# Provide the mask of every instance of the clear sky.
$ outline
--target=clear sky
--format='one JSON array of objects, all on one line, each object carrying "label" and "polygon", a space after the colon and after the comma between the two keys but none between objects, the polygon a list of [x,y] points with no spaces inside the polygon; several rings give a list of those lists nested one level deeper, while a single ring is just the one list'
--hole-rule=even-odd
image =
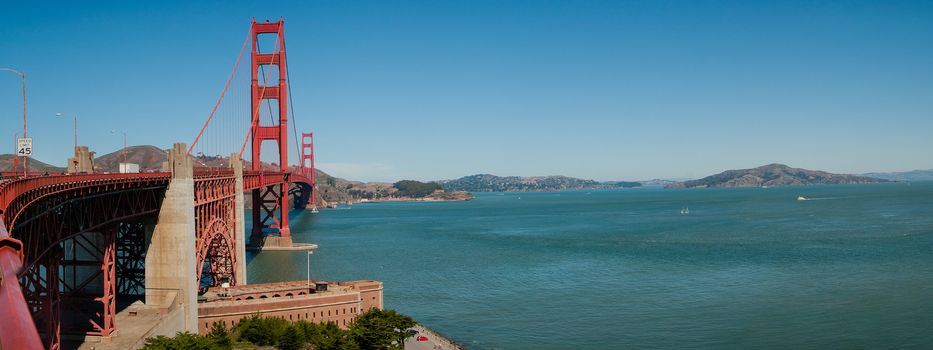
[{"label": "clear sky", "polygon": [[[213,105],[240,49],[250,19],[285,18],[292,92],[299,129],[315,132],[319,169],[356,180],[444,179],[479,173],[503,175],[564,175],[603,180],[699,177],[725,170],[778,162],[798,167],[848,173],[933,168],[933,1],[528,1],[385,1],[211,2],[125,1],[109,3],[4,1],[0,15],[0,66],[25,70],[29,76],[29,132],[36,140],[36,159],[62,165],[71,151],[71,119],[55,118],[55,112],[79,113],[79,141],[102,154],[118,149],[123,141],[109,130],[127,129],[131,144],[152,144],[166,149],[176,142],[191,142]],[[19,84],[16,76],[0,71],[0,139],[10,139],[21,127]]]}]

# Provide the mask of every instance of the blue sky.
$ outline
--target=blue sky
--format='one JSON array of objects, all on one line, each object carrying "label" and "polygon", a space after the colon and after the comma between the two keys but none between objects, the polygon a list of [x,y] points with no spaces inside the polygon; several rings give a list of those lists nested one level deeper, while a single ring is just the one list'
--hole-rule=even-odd
[{"label": "blue sky", "polygon": [[[849,173],[933,168],[933,2],[863,1],[402,1],[202,2],[198,4],[132,1],[81,5],[77,2],[6,3],[0,17],[0,66],[25,70],[29,76],[29,132],[36,140],[36,159],[63,165],[71,150],[71,121],[55,117],[56,112],[79,113],[79,141],[102,154],[118,149],[123,141],[109,130],[128,130],[130,143],[170,147],[172,142],[191,142],[215,102],[242,43],[250,19],[285,18],[294,108],[300,129],[315,132],[319,169],[357,180],[444,179],[479,173],[506,175],[565,175],[603,180],[698,177],[725,170],[779,162],[799,167]],[[16,76],[0,71],[0,139],[11,139],[21,127],[19,85]]]}]

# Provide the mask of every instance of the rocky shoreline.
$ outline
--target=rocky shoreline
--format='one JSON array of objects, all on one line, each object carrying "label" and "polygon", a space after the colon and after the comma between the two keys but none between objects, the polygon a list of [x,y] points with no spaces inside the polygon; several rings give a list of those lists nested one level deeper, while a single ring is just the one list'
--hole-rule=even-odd
[{"label": "rocky shoreline", "polygon": [[[406,340],[406,349],[421,349],[444,350],[467,350],[463,345],[450,340],[439,333],[421,324],[417,324],[412,328],[419,332],[418,334]],[[419,336],[424,336],[428,338],[424,345],[420,344],[419,343],[416,338]]]}]

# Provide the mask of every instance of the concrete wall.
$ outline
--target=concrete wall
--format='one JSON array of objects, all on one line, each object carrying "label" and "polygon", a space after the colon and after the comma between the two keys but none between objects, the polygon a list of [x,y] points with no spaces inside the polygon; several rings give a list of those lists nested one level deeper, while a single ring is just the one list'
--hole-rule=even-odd
[{"label": "concrete wall", "polygon": [[217,288],[210,289],[205,295],[209,300],[199,304],[198,330],[202,334],[207,334],[214,322],[219,322],[230,328],[239,323],[241,319],[258,313],[265,317],[277,317],[291,322],[304,321],[317,323],[332,322],[343,328],[348,327],[358,315],[372,308],[382,308],[382,282],[363,279],[362,281],[330,282],[328,291],[308,293],[311,289],[301,281],[281,282],[232,287],[226,290]]},{"label": "concrete wall", "polygon": [[383,286],[382,282],[370,280],[361,280],[363,281],[340,282],[337,285],[346,286],[351,286],[355,289],[360,291],[360,295],[362,300],[362,307],[364,312],[372,308],[380,309],[384,309],[383,298]]},{"label": "concrete wall", "polygon": [[90,152],[88,146],[77,146],[74,150],[74,157],[68,159],[68,162],[66,170],[67,173],[83,173],[94,174],[94,166],[93,162],[94,152]]},{"label": "concrete wall", "polygon": [[169,156],[168,166],[173,173],[173,177],[168,186],[156,224],[151,232],[147,232],[148,249],[146,255],[145,283],[146,287],[146,305],[163,305],[169,302],[170,293],[178,291],[176,302],[184,307],[184,323],[178,331],[197,332],[197,300],[196,233],[194,211],[194,191],[191,164],[186,155],[184,144],[176,144]]},{"label": "concrete wall", "polygon": [[245,209],[244,194],[242,190],[243,186],[243,163],[238,154],[233,152],[230,157],[230,164],[233,169],[236,179],[235,214],[235,228],[234,237],[236,241],[236,250],[237,262],[235,267],[236,275],[236,285],[243,285],[247,284],[246,254],[246,246]]},{"label": "concrete wall", "polygon": [[275,317],[294,322],[302,320],[318,323],[329,322],[334,322],[339,326],[345,328],[351,324],[362,310],[359,293],[348,293],[336,295],[318,296],[312,294],[243,300],[232,302],[202,303],[199,307],[198,330],[200,334],[207,334],[213,322],[220,322],[228,328],[235,326],[241,319],[258,313],[264,317]]}]

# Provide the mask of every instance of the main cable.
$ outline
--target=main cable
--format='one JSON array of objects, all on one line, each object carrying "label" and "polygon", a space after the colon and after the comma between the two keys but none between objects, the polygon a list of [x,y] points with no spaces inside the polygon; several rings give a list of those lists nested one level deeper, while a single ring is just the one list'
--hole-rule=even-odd
[{"label": "main cable", "polygon": [[[303,155],[301,148],[303,144],[303,138],[301,139],[298,138],[296,117],[294,111],[295,105],[293,101],[292,94],[292,89],[290,85],[290,74],[286,64],[286,78],[287,92],[289,101],[289,114],[292,120],[293,133],[296,141],[295,143],[298,157],[302,157]],[[300,167],[304,167],[303,158],[301,160]],[[283,48],[286,44],[284,38],[283,39]]]},{"label": "main cable", "polygon": [[213,117],[217,109],[224,97],[231,82],[234,77],[246,46],[249,40],[250,35],[252,32],[252,28],[250,28],[245,39],[232,72],[225,85],[220,96],[214,106],[207,120],[204,125],[201,129],[198,135],[189,148],[186,155],[190,155],[191,152],[197,143]]}]

